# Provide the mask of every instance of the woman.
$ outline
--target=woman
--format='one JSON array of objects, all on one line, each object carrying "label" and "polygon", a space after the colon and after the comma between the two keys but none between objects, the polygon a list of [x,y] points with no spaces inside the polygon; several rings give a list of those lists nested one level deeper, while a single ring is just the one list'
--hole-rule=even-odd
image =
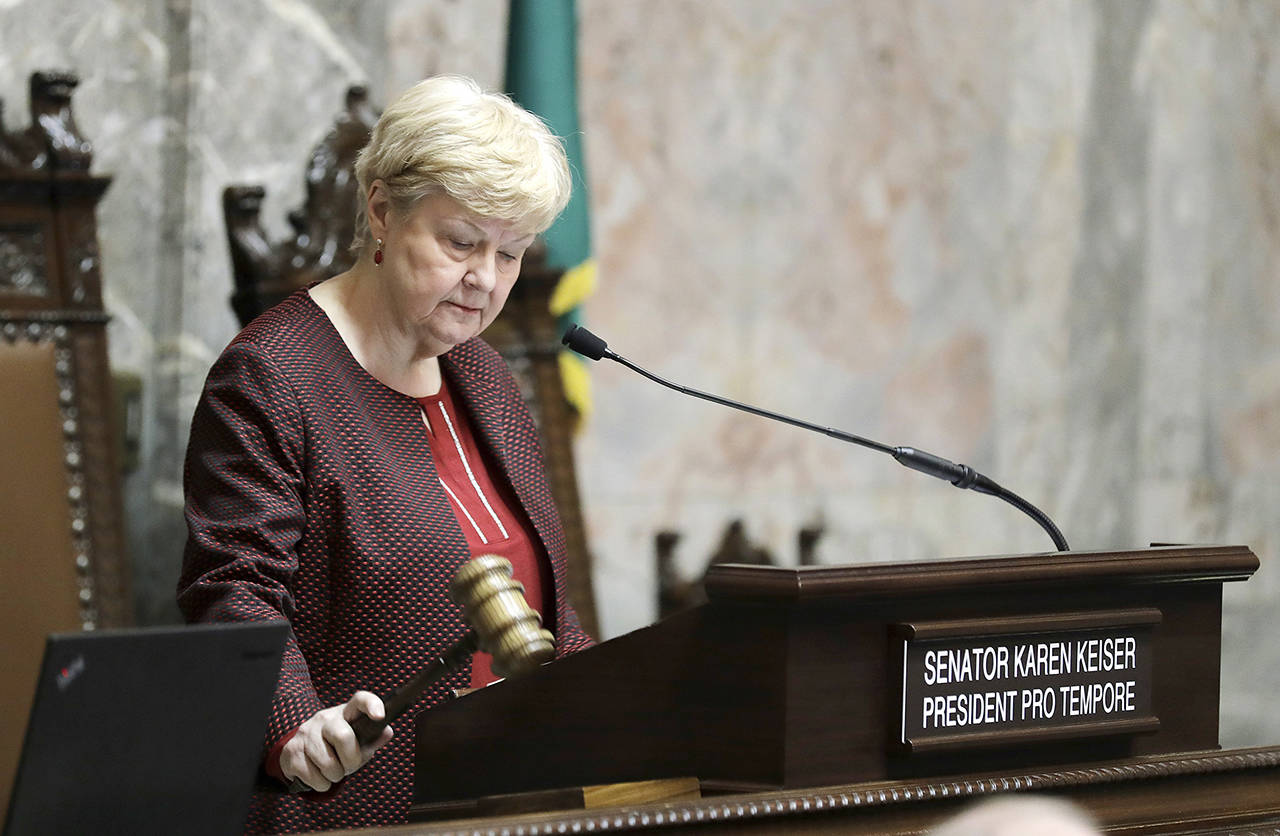
[{"label": "woman", "polygon": [[[404,822],[412,788],[412,716],[458,688],[492,681],[485,658],[434,687],[369,748],[357,745],[350,724],[357,716],[384,717],[380,698],[410,678],[467,630],[446,589],[458,567],[477,553],[496,553],[511,559],[531,605],[542,613],[562,656],[591,644],[566,601],[564,539],[545,477],[534,426],[504,361],[476,336],[498,315],[517,276],[524,251],[565,206],[571,185],[561,144],[537,118],[464,78],[439,76],[412,87],[382,115],[355,166],[363,202],[357,213],[358,261],[350,271],[295,294],[251,323],[227,348],[212,369],[193,420],[186,472],[188,539],[178,599],[189,621],[289,619],[291,626],[265,740],[264,769],[275,787],[256,793],[249,829],[262,832],[362,827]],[[324,793],[287,794],[283,786],[295,778]]]}]

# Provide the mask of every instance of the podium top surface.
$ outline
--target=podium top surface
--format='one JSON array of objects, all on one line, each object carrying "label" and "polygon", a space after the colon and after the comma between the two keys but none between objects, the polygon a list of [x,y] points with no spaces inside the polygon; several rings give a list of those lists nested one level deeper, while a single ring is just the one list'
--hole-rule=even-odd
[{"label": "podium top surface", "polygon": [[868,563],[790,568],[720,563],[709,568],[704,584],[710,600],[752,600],[784,603],[829,598],[878,598],[887,596],[944,594],[964,589],[1000,587],[1011,590],[1022,586],[1113,584],[1218,583],[1247,580],[1259,567],[1259,560],[1248,546],[1161,546],[1132,550],[1050,552],[1033,554],[941,559],[903,563]]}]

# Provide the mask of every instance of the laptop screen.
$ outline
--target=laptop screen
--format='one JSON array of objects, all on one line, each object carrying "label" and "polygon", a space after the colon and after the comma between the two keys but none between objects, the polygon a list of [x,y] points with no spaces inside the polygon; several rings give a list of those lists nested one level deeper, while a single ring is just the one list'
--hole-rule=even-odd
[{"label": "laptop screen", "polygon": [[288,624],[280,621],[55,634],[48,638],[6,820],[5,834],[98,833],[233,834],[243,832]]}]

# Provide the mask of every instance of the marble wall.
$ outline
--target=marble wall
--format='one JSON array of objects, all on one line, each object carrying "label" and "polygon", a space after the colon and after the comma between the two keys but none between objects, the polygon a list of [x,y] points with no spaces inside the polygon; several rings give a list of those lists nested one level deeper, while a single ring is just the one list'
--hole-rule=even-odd
[{"label": "marble wall", "polygon": [[[1226,591],[1223,744],[1280,742],[1280,721],[1265,710],[1280,681],[1280,653],[1270,639],[1280,590],[1280,87],[1280,6],[1267,0],[865,0],[579,0],[582,117],[601,281],[585,318],[620,354],[681,382],[894,444],[911,444],[975,466],[1046,510],[1077,549],[1139,546],[1152,541],[1248,543],[1263,561],[1257,576]],[[268,229],[282,237],[285,213],[302,201],[302,163],[339,108],[346,84],[363,80],[380,103],[427,73],[465,72],[492,86],[501,82],[506,3],[451,0],[0,0],[0,90],[9,127],[24,123],[26,77],[35,68],[68,67],[85,79],[75,98],[80,128],[96,145],[95,169],[116,179],[99,212],[114,366],[145,378],[142,466],[125,483],[141,620],[176,618],[170,598],[182,544],[180,465],[188,418],[207,367],[234,331],[219,193],[227,183],[264,183]],[[826,563],[1038,551],[1051,547],[1045,533],[1009,506],[913,473],[875,453],[677,396],[611,364],[594,367],[597,409],[577,448],[603,633],[612,637],[655,618],[653,534],[664,527],[683,532],[676,556],[686,575],[699,573],[729,518],[742,517],[750,537],[790,564],[801,525],[825,525],[818,556]]]}]

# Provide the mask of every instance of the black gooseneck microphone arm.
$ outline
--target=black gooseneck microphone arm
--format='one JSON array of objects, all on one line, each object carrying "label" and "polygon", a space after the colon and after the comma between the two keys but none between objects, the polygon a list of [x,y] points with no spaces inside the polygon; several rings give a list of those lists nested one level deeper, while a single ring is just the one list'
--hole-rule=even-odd
[{"label": "black gooseneck microphone arm", "polygon": [[578,325],[571,325],[562,338],[562,343],[581,355],[593,360],[610,359],[663,386],[688,395],[752,414],[806,429],[890,455],[902,465],[948,482],[961,489],[970,489],[1002,499],[1031,517],[1048,533],[1058,551],[1070,551],[1067,542],[1058,528],[1046,514],[1024,499],[968,466],[910,447],[893,447],[865,438],[717,396],[667,381],[608,349],[606,341]]}]

